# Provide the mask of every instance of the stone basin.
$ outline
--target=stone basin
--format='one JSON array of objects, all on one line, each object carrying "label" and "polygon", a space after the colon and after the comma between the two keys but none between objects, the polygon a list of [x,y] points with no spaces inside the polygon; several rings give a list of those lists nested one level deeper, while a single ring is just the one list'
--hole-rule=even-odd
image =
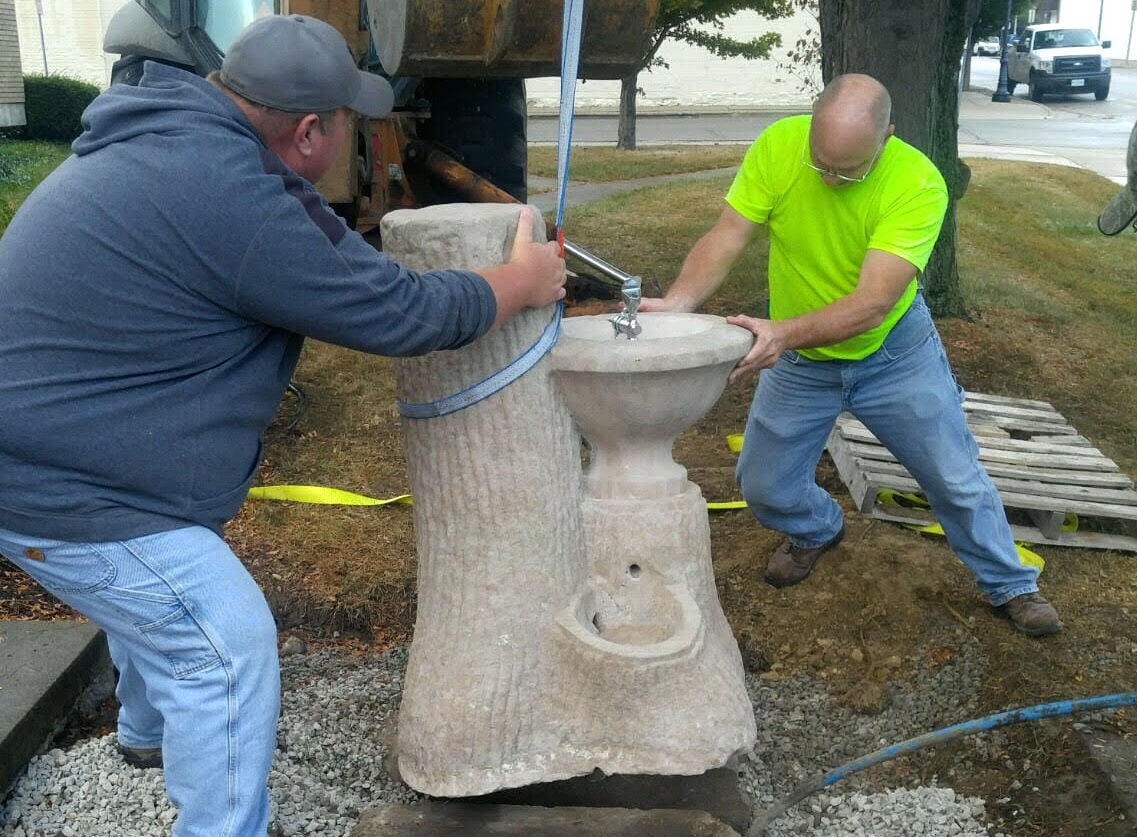
[{"label": "stone basin", "polygon": [[644,330],[636,340],[628,340],[625,336],[616,337],[608,315],[600,315],[565,318],[561,326],[561,334],[554,352],[553,365],[556,370],[607,373],[634,372],[659,372],[717,365],[724,362],[735,363],[750,349],[753,338],[745,329],[727,324],[723,317],[690,313],[650,312],[637,316]]},{"label": "stone basin", "polygon": [[700,608],[686,587],[669,583],[654,569],[632,564],[626,577],[615,582],[603,576],[593,576],[583,591],[574,597],[558,617],[559,623],[574,639],[597,652],[627,659],[660,661],[679,658],[689,653],[704,631]]},{"label": "stone basin", "polygon": [[676,436],[701,418],[721,396],[731,369],[749,351],[753,337],[747,330],[727,324],[724,318],[701,314],[655,312],[640,314],[642,333],[635,341],[616,335],[607,315],[565,318],[550,360],[560,392],[591,449],[590,463],[585,472],[585,487],[589,496],[600,498],[644,498],[681,494],[687,481],[685,469],[672,460],[671,449]]}]

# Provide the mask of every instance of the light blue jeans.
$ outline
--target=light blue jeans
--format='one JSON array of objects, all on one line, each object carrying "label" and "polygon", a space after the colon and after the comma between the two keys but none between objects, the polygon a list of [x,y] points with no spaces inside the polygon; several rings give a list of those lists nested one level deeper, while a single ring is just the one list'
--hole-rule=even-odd
[{"label": "light blue jeans", "polygon": [[978,449],[962,411],[963,392],[956,382],[922,295],[918,296],[876,352],[858,361],[813,361],[787,350],[773,367],[762,371],[752,404],[736,475],[744,498],[760,524],[788,535],[794,546],[814,548],[834,538],[843,523],[842,508],[815,480],[815,469],[838,413],[848,410],[862,422],[917,479],[953,550],[974,573],[979,587],[995,607],[1021,594],[1037,591],[1037,570],[1019,562],[1001,499],[978,460]]},{"label": "light blue jeans", "polygon": [[274,620],[259,587],[221,538],[205,528],[192,526],[119,542],[73,543],[31,537],[0,529],[0,553],[20,567],[51,593],[80,612],[106,632],[111,658],[119,673],[116,691],[119,700],[118,739],[124,746],[162,749],[167,793],[179,812],[173,831],[174,837],[265,837],[269,813],[267,779],[275,744],[280,684]]}]

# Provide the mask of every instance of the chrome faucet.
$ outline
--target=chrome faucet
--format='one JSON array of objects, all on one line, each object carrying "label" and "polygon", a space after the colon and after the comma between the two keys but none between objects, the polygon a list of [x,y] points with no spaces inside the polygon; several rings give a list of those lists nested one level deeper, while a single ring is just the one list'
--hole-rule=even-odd
[{"label": "chrome faucet", "polygon": [[635,340],[642,331],[642,327],[637,318],[637,313],[642,297],[642,283],[640,277],[630,276],[623,281],[621,293],[624,309],[615,316],[610,319],[615,331],[614,338],[618,339],[622,334],[630,340]]}]

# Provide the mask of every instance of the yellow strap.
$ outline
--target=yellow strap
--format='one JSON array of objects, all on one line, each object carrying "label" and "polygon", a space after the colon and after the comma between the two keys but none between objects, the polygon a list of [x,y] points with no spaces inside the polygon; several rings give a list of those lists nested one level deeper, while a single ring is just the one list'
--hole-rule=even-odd
[{"label": "yellow strap", "polygon": [[254,499],[292,501],[313,504],[322,504],[368,506],[379,506],[393,504],[412,504],[411,494],[403,494],[385,500],[381,500],[350,492],[333,488],[307,485],[276,485],[250,488],[248,497]]},{"label": "yellow strap", "polygon": [[[1040,574],[1045,567],[1045,560],[1038,554],[1029,549],[1025,544],[1015,541],[1015,548],[1022,565],[1037,568]],[[938,523],[925,526],[909,525],[909,527],[921,533],[940,536],[945,535],[942,528]]]},{"label": "yellow strap", "polygon": [[[725,501],[723,502],[707,502],[707,510],[714,511],[735,510],[748,508],[745,501]],[[734,453],[738,453],[742,450],[743,434],[730,434],[725,437],[727,445],[730,451]]]},{"label": "yellow strap", "polygon": [[889,489],[880,489],[877,494],[876,498],[877,502],[883,505],[887,505],[908,508],[930,509],[930,504],[921,496],[917,494],[896,491]]},{"label": "yellow strap", "polygon": [[[399,495],[385,500],[381,500],[333,488],[305,485],[277,485],[250,488],[247,498],[262,500],[289,501],[314,504],[371,506],[379,506],[393,504],[412,505],[412,496],[408,494]],[[744,509],[748,506],[744,501],[728,501],[726,502],[707,502],[707,508],[714,511]]]},{"label": "yellow strap", "polygon": [[[889,489],[880,489],[876,498],[878,503],[906,508],[930,509],[930,504],[922,496],[913,493],[896,491]],[[1021,542],[1016,542],[1015,547],[1020,561],[1023,565],[1035,567],[1041,573],[1045,565],[1044,559]],[[729,510],[747,508],[744,501],[718,503],[708,502],[706,507],[710,510]],[[731,452],[737,453],[741,451],[743,442],[743,434],[728,434],[725,439]],[[942,528],[938,523],[925,526],[913,525],[909,527],[922,533],[943,536]],[[1063,531],[1076,531],[1078,527],[1078,517],[1072,513],[1067,513],[1062,527]]]},{"label": "yellow strap", "polygon": [[707,505],[708,510],[714,511],[729,510],[744,509],[748,507],[745,501],[725,501],[723,502],[708,502]]},{"label": "yellow strap", "polygon": [[[907,508],[916,508],[927,509],[931,507],[924,498],[915,494],[895,491],[888,489],[881,489],[877,495],[877,502],[883,505],[889,505]],[[1016,541],[1015,546],[1021,565],[1035,567],[1041,573],[1045,566],[1045,560],[1021,542]],[[943,536],[943,528],[937,523],[923,526],[915,524],[908,524],[910,528],[925,534]],[[1068,515],[1063,527],[1065,530],[1070,521]],[[1076,530],[1077,520],[1074,516],[1073,525]]]}]

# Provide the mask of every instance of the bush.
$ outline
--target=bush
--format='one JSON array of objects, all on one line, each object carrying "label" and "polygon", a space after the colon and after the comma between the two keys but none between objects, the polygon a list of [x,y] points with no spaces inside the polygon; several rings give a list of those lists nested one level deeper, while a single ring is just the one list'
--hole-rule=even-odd
[{"label": "bush", "polygon": [[82,131],[80,116],[93,99],[100,93],[99,88],[94,85],[80,80],[57,75],[33,75],[24,75],[26,123],[23,133],[24,137],[31,140],[44,140],[69,142],[79,136]]}]

